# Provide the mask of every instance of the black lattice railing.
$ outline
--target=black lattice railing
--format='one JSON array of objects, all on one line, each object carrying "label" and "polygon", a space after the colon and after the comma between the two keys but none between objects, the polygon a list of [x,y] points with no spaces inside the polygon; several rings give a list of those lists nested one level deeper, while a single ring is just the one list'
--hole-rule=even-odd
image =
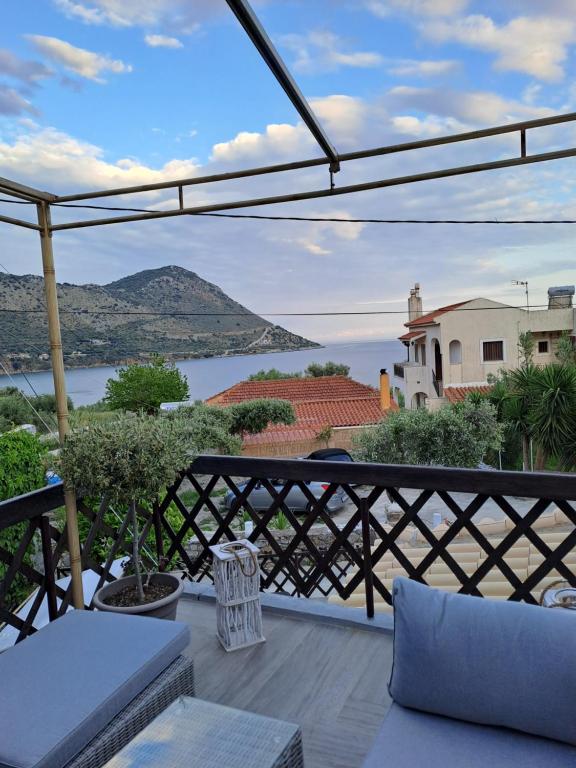
[{"label": "black lattice railing", "polygon": [[[17,630],[18,641],[35,631],[34,624],[41,606],[45,603],[50,621],[65,613],[72,601],[71,587],[67,578],[68,569],[67,528],[60,522],[64,516],[60,514],[64,499],[61,485],[56,485],[0,503],[0,533],[11,528],[17,529],[18,539],[10,551],[0,545],[0,629],[8,624]],[[115,578],[110,571],[115,560],[129,557],[131,545],[127,535],[128,521],[126,516],[117,515],[104,505],[94,506],[80,500],[78,504],[79,525],[84,534],[82,541],[82,571],[92,571],[98,576],[96,589]],[[141,509],[142,527],[140,543],[143,548],[154,523],[154,515]],[[23,600],[30,595],[33,599]]]},{"label": "black lattice railing", "polygon": [[[569,474],[499,472],[421,467],[225,457],[200,457],[184,472],[159,503],[157,513],[170,544],[165,554],[169,563],[181,562],[193,580],[210,578],[210,545],[244,537],[238,517],[251,520],[254,528],[248,537],[262,548],[262,589],[309,597],[334,594],[345,601],[362,589],[368,616],[373,615],[375,595],[390,604],[390,589],[379,570],[386,558],[393,557],[396,567],[410,577],[426,584],[431,568],[439,564],[455,577],[459,592],[483,596],[487,578],[494,573],[511,587],[509,599],[536,602],[535,591],[550,574],[576,585],[576,562],[564,562],[576,549],[576,476]],[[538,534],[538,526],[546,522],[544,515],[554,508],[564,514],[559,543],[551,546]],[[513,562],[518,543],[530,545],[541,560],[529,574],[519,576]],[[482,559],[474,569],[461,562],[453,546],[465,539],[477,545]],[[501,536],[490,535],[476,520],[481,515],[497,515],[509,521]],[[434,529],[423,514],[433,500],[451,523]],[[288,499],[296,488],[309,504],[305,516],[294,513]],[[333,516],[326,505],[340,489],[349,497],[344,510]],[[182,513],[182,523],[176,531],[166,522],[166,511],[174,504]],[[385,525],[381,512],[382,498],[396,506],[397,520]],[[283,513],[291,528],[288,536],[271,528],[278,512]],[[213,494],[221,487],[233,495],[233,504],[220,505]],[[194,505],[186,506],[180,497],[183,487],[193,488],[197,495]],[[251,503],[256,490],[268,492],[266,508]],[[313,496],[307,481],[321,481],[325,489],[320,498]],[[416,551],[408,546],[415,538],[419,543]],[[317,525],[323,526],[324,533],[318,537]]]},{"label": "black lattice railing", "polygon": [[[165,568],[182,569],[194,581],[211,580],[210,545],[244,537],[244,522],[253,523],[249,538],[261,547],[262,589],[306,597],[335,597],[350,604],[362,604],[371,617],[378,602],[390,603],[391,574],[405,573],[409,577],[435,586],[434,574],[437,567],[450,573],[459,592],[490,597],[489,582],[495,576],[506,584],[508,599],[535,602],[545,579],[560,578],[576,587],[576,475],[568,474],[498,472],[369,464],[202,456],[183,472],[151,511],[142,510],[141,549],[148,549],[149,560]],[[66,573],[67,557],[66,531],[55,512],[63,503],[61,486],[54,486],[0,504],[0,531],[17,531],[10,549],[0,546],[0,623],[15,627],[19,640],[31,633],[41,605],[46,604],[51,620],[65,611],[71,603],[71,588],[57,581]],[[83,570],[95,572],[98,586],[114,579],[111,569],[114,562],[130,555],[128,523],[122,515],[113,515],[103,506],[79,502]],[[477,518],[483,514],[509,521],[498,537],[488,532]],[[463,540],[474,543],[481,555],[476,563],[465,562],[457,551]],[[519,545],[534,553],[530,570],[519,572],[514,559]],[[23,612],[14,601],[14,586],[24,584],[32,596]],[[433,501],[450,524],[433,527],[427,511]],[[332,503],[342,489],[348,497],[344,508],[331,513]],[[297,491],[307,510],[303,515],[293,511],[292,494]],[[554,521],[554,541],[541,532],[547,520]],[[254,492],[267,494],[265,505],[254,503]],[[322,483],[321,494],[312,493],[310,480]],[[277,529],[279,516],[286,527]],[[387,522],[382,508],[389,508]]]}]

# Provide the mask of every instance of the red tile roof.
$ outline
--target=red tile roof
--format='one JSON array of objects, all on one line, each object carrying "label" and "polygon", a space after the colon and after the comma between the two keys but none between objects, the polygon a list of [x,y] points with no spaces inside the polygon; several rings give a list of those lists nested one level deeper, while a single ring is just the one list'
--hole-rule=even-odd
[{"label": "red tile roof", "polygon": [[399,340],[403,341],[407,341],[411,339],[415,339],[417,337],[424,337],[425,333],[422,331],[410,331],[406,333],[399,337]]},{"label": "red tile roof", "polygon": [[[276,398],[289,400],[293,405],[297,421],[292,425],[271,425],[260,434],[244,436],[244,445],[280,442],[289,442],[313,440],[324,427],[351,427],[378,423],[383,417],[378,390],[344,376],[330,376],[332,377],[283,379],[266,381],[242,382],[206,400],[209,405],[226,405],[259,398]],[[391,410],[397,410],[397,403],[391,402]]]},{"label": "red tile roof", "polygon": [[468,301],[465,301],[439,308],[405,324],[407,327],[412,328],[416,326],[426,325],[432,323],[439,316],[447,312],[449,312],[462,306],[470,302]]},{"label": "red tile roof", "polygon": [[275,398],[288,400],[293,403],[301,401],[324,400],[332,400],[344,398],[371,397],[378,396],[378,391],[370,386],[358,382],[345,376],[328,376],[330,377],[281,379],[262,381],[243,381],[207,399],[206,404],[220,404],[224,405],[261,398]]},{"label": "red tile roof", "polygon": [[477,386],[456,386],[444,387],[443,394],[450,403],[455,403],[462,402],[466,397],[468,395],[475,392],[482,394],[487,394],[491,391],[492,387],[488,385],[479,385]]}]

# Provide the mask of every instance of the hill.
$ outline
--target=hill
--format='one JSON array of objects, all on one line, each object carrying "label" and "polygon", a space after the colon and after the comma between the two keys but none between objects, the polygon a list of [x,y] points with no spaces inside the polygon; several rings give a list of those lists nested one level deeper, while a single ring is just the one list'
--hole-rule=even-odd
[{"label": "hill", "polygon": [[[225,294],[219,287],[204,280],[195,273],[174,265],[136,273],[106,285],[61,283],[58,288],[64,354],[66,366],[95,366],[147,359],[153,352],[170,359],[289,350],[320,346],[271,323],[248,310]],[[49,367],[48,335],[42,277],[30,275],[20,276],[0,273],[0,307],[9,311],[0,312],[0,354],[13,370],[41,370]]]}]

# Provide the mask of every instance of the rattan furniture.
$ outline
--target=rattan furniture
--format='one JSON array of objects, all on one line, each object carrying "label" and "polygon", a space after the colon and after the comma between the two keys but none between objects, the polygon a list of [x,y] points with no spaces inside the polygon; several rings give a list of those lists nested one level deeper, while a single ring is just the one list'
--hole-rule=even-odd
[{"label": "rattan furniture", "polygon": [[102,731],[87,746],[73,761],[67,764],[66,768],[101,768],[164,710],[181,695],[194,696],[194,669],[192,660],[180,656],[139,695]]},{"label": "rattan furniture", "polygon": [[143,730],[107,764],[106,768],[219,768],[304,768],[300,728],[296,725],[194,698],[182,697],[171,705]]}]

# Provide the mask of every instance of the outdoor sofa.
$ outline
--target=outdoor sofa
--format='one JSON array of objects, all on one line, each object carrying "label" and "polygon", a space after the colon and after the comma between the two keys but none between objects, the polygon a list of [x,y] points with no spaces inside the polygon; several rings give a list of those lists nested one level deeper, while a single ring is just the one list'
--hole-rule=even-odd
[{"label": "outdoor sofa", "polygon": [[192,661],[181,655],[189,641],[189,628],[182,623],[105,612],[73,611],[63,616],[0,655],[0,768],[100,768],[141,730],[180,695],[194,696],[194,678]]},{"label": "outdoor sofa", "polygon": [[393,586],[394,618],[394,658],[389,690],[393,703],[363,768],[568,768],[576,765],[576,612],[562,609],[549,609],[517,602],[499,601],[442,592],[404,578],[397,578]]}]

